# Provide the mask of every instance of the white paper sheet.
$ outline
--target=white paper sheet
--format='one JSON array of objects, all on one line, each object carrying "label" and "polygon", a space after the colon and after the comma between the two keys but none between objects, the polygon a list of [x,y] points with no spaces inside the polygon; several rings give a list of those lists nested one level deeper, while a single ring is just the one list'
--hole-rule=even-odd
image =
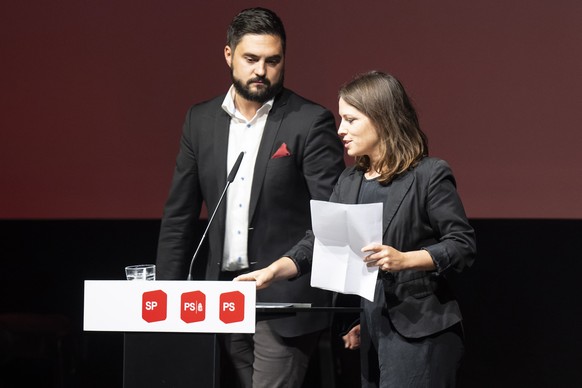
[{"label": "white paper sheet", "polygon": [[361,252],[361,248],[371,243],[382,243],[382,219],[383,203],[365,204],[341,204],[322,201],[311,200],[312,227],[315,238],[311,279],[311,286],[342,293],[359,295],[373,302],[378,270],[377,266],[367,267],[362,259],[368,254]]}]

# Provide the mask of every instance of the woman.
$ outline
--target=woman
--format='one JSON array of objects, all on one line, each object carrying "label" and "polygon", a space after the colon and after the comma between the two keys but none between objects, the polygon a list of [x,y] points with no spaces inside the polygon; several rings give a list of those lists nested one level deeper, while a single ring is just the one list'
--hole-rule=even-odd
[{"label": "woman", "polygon": [[[455,180],[446,161],[428,157],[427,139],[419,126],[416,113],[402,85],[393,76],[379,72],[370,72],[358,76],[339,90],[339,111],[341,122],[338,132],[349,155],[355,157],[356,163],[342,173],[330,199],[333,203],[383,203],[383,242],[362,247],[367,265],[380,267],[373,303],[362,298],[361,324],[344,337],[347,348],[361,347],[362,387],[447,387],[456,385],[456,373],[463,351],[460,309],[447,284],[446,272],[459,271],[472,264],[476,252],[474,231],[468,222],[455,186]],[[310,270],[314,237],[309,231],[305,238],[282,257],[267,268],[241,276],[236,280],[255,280],[259,289],[268,286],[272,281],[300,276]]]}]

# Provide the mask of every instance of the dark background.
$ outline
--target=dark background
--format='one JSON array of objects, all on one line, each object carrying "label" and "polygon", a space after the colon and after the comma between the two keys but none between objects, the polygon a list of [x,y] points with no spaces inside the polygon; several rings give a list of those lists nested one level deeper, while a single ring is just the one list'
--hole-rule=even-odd
[{"label": "dark background", "polygon": [[[452,278],[464,315],[467,340],[467,353],[461,369],[461,387],[582,387],[582,370],[579,366],[582,335],[579,329],[582,306],[578,301],[582,262],[579,255],[580,220],[522,220],[472,219],[478,238],[478,260],[463,276]],[[2,298],[2,312],[58,313],[69,319],[71,325],[64,342],[65,372],[71,387],[120,387],[122,381],[123,337],[121,333],[82,332],[83,279],[124,279],[123,266],[155,255],[159,220],[83,221],[0,221],[0,233],[3,237],[3,264],[0,273],[0,294]],[[3,362],[0,372],[0,387],[4,378],[30,379],[39,378],[46,384],[46,375],[52,370],[40,368],[30,369],[30,358]],[[317,364],[312,372],[314,381],[321,381]],[[345,377],[335,379],[339,383],[349,381]],[[26,373],[19,369],[24,364]]]},{"label": "dark background", "polygon": [[[578,244],[582,222],[581,102],[582,98],[582,3],[578,0],[484,1],[380,1],[356,2],[344,0],[248,1],[65,0],[56,2],[34,1],[0,2],[0,314],[0,387],[51,386],[53,370],[59,370],[70,387],[113,387],[121,385],[123,335],[119,333],[87,333],[82,331],[83,280],[124,279],[123,266],[154,261],[160,217],[170,181],[184,113],[191,104],[225,92],[230,82],[223,56],[226,26],[239,9],[259,5],[272,8],[284,19],[288,35],[286,86],[336,112],[338,87],[359,72],[375,69],[391,72],[403,82],[417,106],[422,126],[430,138],[431,154],[447,160],[453,167],[464,203],[478,237],[478,261],[461,277],[453,279],[465,317],[468,350],[461,371],[463,387],[582,387],[582,369],[578,366],[582,344],[578,278],[582,268]],[[4,331],[5,315],[21,313],[30,320]],[[62,368],[54,368],[53,361],[61,359]],[[338,383],[349,381],[345,370]],[[60,359],[55,339],[61,338]]]}]

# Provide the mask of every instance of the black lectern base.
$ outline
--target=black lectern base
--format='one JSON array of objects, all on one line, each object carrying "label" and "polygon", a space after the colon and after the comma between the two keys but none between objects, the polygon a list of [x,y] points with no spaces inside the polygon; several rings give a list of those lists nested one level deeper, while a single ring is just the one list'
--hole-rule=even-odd
[{"label": "black lectern base", "polygon": [[203,387],[216,388],[220,386],[219,375],[220,371],[219,360],[219,348],[216,334],[194,333],[124,333],[124,388],[186,388]]}]

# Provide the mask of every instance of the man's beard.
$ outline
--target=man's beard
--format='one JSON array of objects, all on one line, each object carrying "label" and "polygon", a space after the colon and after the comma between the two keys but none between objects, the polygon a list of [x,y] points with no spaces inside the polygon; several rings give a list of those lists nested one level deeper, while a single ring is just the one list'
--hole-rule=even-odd
[{"label": "man's beard", "polygon": [[[284,75],[282,72],[280,80],[277,83],[273,84],[265,77],[256,77],[247,81],[246,85],[240,80],[234,77],[233,71],[231,71],[231,78],[236,91],[240,96],[247,100],[255,102],[263,103],[275,97],[283,88]],[[253,83],[258,81],[262,82],[264,86],[256,91],[251,91],[250,86]]]}]

